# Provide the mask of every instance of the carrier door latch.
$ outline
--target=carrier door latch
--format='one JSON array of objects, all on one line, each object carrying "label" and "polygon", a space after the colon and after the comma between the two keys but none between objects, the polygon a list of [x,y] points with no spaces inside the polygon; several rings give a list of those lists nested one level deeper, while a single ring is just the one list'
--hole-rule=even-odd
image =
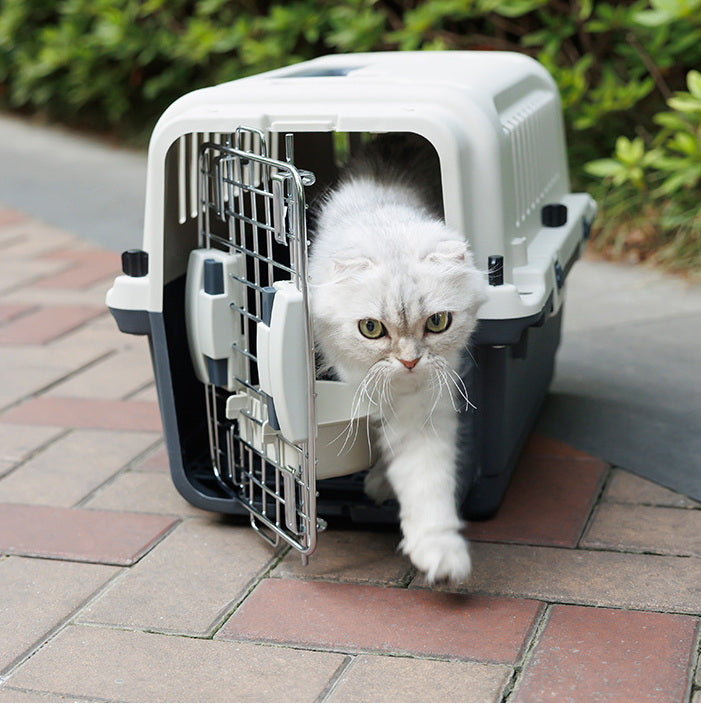
[{"label": "carrier door latch", "polygon": [[259,322],[257,326],[257,357],[260,388],[273,402],[268,404],[270,420],[271,404],[274,408],[274,416],[282,434],[289,442],[300,443],[309,439],[308,413],[309,384],[306,355],[305,326],[306,318],[302,294],[291,281],[278,281],[268,291],[268,296],[272,296],[272,303],[265,306],[270,309],[268,322]]},{"label": "carrier door latch", "polygon": [[243,305],[244,288],[240,282],[244,265],[243,256],[238,253],[229,253],[213,249],[196,249],[191,251],[188,266],[185,312],[191,356],[198,379],[206,384],[210,383],[234,391],[238,389],[236,379],[241,377],[242,357],[235,353],[235,348],[243,346],[241,326],[236,310]]}]

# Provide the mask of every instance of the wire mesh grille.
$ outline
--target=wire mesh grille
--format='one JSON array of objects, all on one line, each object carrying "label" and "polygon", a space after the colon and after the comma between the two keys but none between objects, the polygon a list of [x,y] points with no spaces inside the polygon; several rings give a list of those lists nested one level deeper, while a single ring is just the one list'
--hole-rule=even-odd
[{"label": "wire mesh grille", "polygon": [[[265,134],[257,130],[240,128],[222,143],[203,143],[199,152],[199,199],[198,222],[200,246],[243,255],[244,265],[240,274],[228,273],[242,288],[242,297],[230,304],[231,314],[237,317],[241,334],[231,343],[236,360],[233,390],[209,384],[205,385],[211,459],[215,476],[234,491],[238,499],[249,510],[252,525],[270,544],[277,545],[282,538],[306,555],[314,550],[316,543],[315,437],[300,443],[291,443],[269,425],[268,399],[259,387],[256,346],[256,326],[263,321],[264,290],[277,281],[292,281],[306,301],[306,231],[304,185],[313,182],[313,175],[296,169],[292,163],[292,135],[286,137],[287,162],[269,158]],[[309,406],[313,416],[313,388],[309,388]],[[309,342],[312,328],[309,324],[306,333]],[[312,358],[309,363],[313,380],[313,362]]]}]

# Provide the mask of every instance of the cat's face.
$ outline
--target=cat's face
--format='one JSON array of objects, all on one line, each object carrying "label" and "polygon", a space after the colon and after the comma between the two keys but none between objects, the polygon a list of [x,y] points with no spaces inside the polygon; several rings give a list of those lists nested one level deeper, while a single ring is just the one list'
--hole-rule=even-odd
[{"label": "cat's face", "polygon": [[344,380],[359,383],[371,373],[391,382],[394,392],[410,391],[436,380],[436,375],[444,374],[446,367],[455,367],[474,327],[476,312],[483,299],[483,284],[463,243],[451,240],[442,242],[432,251],[376,260],[364,257],[336,259],[333,276],[313,293],[316,335],[326,363],[336,369]]}]

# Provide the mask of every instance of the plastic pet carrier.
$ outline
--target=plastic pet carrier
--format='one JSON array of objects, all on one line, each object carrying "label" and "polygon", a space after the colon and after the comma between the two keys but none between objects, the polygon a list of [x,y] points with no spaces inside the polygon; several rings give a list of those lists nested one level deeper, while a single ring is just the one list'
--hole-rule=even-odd
[{"label": "plastic pet carrier", "polygon": [[559,340],[565,280],[594,218],[595,206],[588,194],[570,194],[560,101],[554,82],[541,65],[523,55],[494,52],[424,52],[331,56],[190,93],[172,104],[155,127],[149,148],[143,249],[123,253],[123,271],[107,294],[107,303],[122,331],[149,336],[173,484],[190,503],[213,512],[249,515],[252,524],[270,543],[289,542],[305,556],[315,550],[317,530],[328,519],[373,523],[397,521],[397,503],[376,506],[363,495],[363,473],[374,461],[364,431],[355,442],[343,442],[355,390],[340,382],[317,379],[307,283],[307,204],[332,184],[344,162],[371,134],[408,132],[429,142],[439,163],[445,223],[465,236],[490,286],[466,363],[465,382],[476,410],[462,413],[461,504],[464,518],[484,518],[495,512],[550,383]]}]

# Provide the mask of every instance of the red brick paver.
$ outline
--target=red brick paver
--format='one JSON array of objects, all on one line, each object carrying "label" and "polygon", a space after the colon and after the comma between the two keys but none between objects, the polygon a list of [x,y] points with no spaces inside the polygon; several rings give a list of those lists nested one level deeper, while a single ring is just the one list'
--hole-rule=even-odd
[{"label": "red brick paver", "polygon": [[87,306],[50,306],[41,308],[17,318],[0,328],[0,344],[24,345],[29,344],[45,344],[68,332],[75,329],[90,320],[104,313],[104,309]]},{"label": "red brick paver", "polygon": [[46,258],[57,259],[65,259],[69,264],[66,269],[58,273],[44,278],[37,282],[37,286],[48,288],[85,288],[98,282],[112,278],[120,271],[120,259],[118,254],[96,250],[63,250],[46,255]]},{"label": "red brick paver", "polygon": [[150,549],[176,522],[173,518],[161,516],[14,504],[0,504],[0,553],[119,565],[129,565],[134,563]]},{"label": "red brick paver", "polygon": [[42,396],[29,400],[0,416],[0,422],[12,423],[68,426],[82,428],[94,428],[116,430],[161,431],[160,415],[157,404],[149,402],[72,398]]},{"label": "red brick paver", "polygon": [[522,543],[540,545],[574,547],[584,529],[597,495],[606,470],[606,464],[593,458],[570,458],[546,456],[527,452],[523,457],[515,471],[501,507],[494,518],[487,521],[470,523],[466,532],[470,538],[477,540]]},{"label": "red brick paver", "polygon": [[28,219],[23,213],[13,210],[6,207],[0,207],[0,227],[2,227],[16,223]]},{"label": "red brick paver", "polygon": [[[2,303],[0,306],[0,325],[3,325],[25,313],[33,309],[35,306],[31,304],[15,303]],[[0,335],[2,334],[2,330],[0,328]]]},{"label": "red brick paver", "polygon": [[219,633],[219,637],[289,644],[299,647],[313,647],[422,655],[507,663],[517,661],[529,637],[542,606],[537,601],[448,594],[361,585],[269,579],[259,585]]},{"label": "red brick paver", "polygon": [[668,614],[621,611],[562,605],[552,607],[549,621],[514,693],[512,701],[541,702],[586,701],[595,702],[672,702],[685,700],[689,685],[689,668],[695,649],[698,618]]}]

